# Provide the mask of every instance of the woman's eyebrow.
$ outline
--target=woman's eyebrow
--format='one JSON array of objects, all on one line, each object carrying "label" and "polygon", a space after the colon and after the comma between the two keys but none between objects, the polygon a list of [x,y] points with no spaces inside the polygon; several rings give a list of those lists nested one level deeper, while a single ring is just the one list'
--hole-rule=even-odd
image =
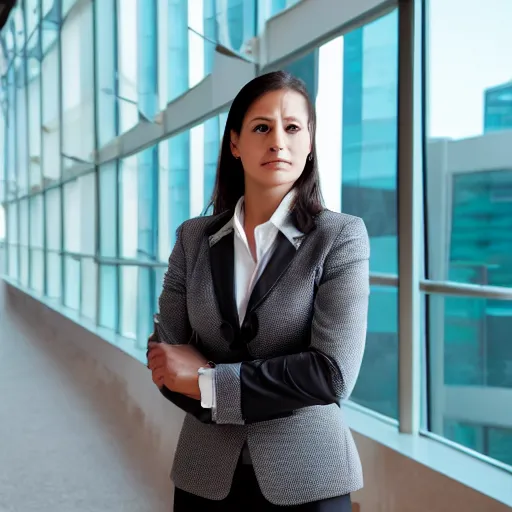
[{"label": "woman's eyebrow", "polygon": [[[262,116],[257,116],[253,118],[252,118],[250,122],[253,122],[259,120],[261,121],[272,122],[274,119],[270,117]],[[285,121],[289,121],[300,122],[300,121],[297,117],[293,116],[289,116],[284,118]]]},{"label": "woman's eyebrow", "polygon": [[257,116],[253,118],[252,118],[250,122],[253,122],[259,120],[270,122],[274,121],[273,120],[272,118],[263,116]]}]

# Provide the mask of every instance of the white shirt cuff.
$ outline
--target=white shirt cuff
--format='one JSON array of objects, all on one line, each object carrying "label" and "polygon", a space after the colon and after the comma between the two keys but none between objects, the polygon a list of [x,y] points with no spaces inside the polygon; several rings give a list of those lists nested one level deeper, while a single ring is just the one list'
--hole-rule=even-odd
[{"label": "white shirt cuff", "polygon": [[215,409],[216,403],[215,389],[214,368],[199,368],[199,385],[201,397],[201,406],[204,408],[210,408]]}]

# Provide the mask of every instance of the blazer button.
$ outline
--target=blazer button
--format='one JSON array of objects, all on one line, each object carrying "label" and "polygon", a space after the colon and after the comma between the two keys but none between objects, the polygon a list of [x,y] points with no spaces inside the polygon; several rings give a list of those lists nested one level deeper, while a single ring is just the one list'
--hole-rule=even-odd
[{"label": "blazer button", "polygon": [[248,343],[253,340],[256,336],[258,332],[259,326],[259,322],[256,313],[252,313],[247,321],[243,323],[242,330],[242,338],[245,343]]}]

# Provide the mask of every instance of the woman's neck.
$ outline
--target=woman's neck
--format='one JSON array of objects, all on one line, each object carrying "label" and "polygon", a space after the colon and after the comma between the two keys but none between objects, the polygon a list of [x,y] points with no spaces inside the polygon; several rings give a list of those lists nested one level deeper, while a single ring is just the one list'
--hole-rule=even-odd
[{"label": "woman's neck", "polygon": [[276,211],[283,199],[290,190],[290,187],[277,187],[263,191],[254,191],[246,189],[244,197],[244,219],[245,229],[253,230],[257,226],[262,224],[268,221]]}]

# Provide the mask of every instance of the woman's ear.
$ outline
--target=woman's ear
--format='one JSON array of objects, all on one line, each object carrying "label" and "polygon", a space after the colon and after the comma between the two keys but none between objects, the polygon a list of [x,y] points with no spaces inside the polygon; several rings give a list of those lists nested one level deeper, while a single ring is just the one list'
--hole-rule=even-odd
[{"label": "woman's ear", "polygon": [[232,154],[234,158],[240,158],[240,154],[238,148],[239,137],[237,133],[235,131],[231,130],[230,135],[230,146]]}]

